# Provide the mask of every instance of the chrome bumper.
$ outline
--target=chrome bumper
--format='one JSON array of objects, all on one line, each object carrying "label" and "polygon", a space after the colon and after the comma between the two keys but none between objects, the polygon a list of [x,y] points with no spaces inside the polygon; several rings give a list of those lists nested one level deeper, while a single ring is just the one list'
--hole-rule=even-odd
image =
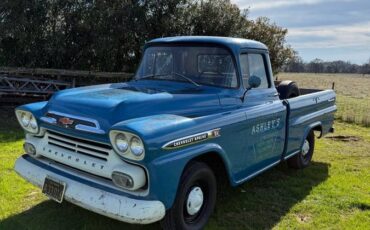
[{"label": "chrome bumper", "polygon": [[129,198],[119,194],[121,191],[110,188],[105,189],[104,185],[99,184],[74,175],[56,170],[52,170],[52,166],[40,162],[27,155],[21,156],[23,157],[18,158],[15,164],[15,171],[21,176],[31,183],[41,188],[47,175],[66,183],[66,190],[64,195],[64,199],[72,203],[105,216],[125,222],[139,224],[149,224],[161,220],[165,214],[165,208],[162,202],[158,201],[152,201],[135,199]]}]

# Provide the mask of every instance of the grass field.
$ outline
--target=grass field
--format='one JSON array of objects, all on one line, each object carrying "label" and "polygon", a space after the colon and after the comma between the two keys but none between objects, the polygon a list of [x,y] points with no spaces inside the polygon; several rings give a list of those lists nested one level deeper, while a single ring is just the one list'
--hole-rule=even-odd
[{"label": "grass field", "polygon": [[[234,188],[226,187],[218,198],[216,210],[206,229],[358,229],[369,229],[370,223],[370,128],[366,127],[359,121],[360,125],[340,121],[345,119],[338,115],[339,120],[335,124],[336,131],[335,135],[352,136],[348,141],[326,138],[317,140],[312,165],[306,169],[297,171],[289,168],[283,163],[275,168],[264,173],[241,186]],[[22,153],[23,133],[18,127],[13,117],[0,109],[0,134],[0,229],[160,229],[159,223],[146,226],[130,225],[106,218],[65,202],[60,205],[45,198],[38,189],[21,179],[13,170],[15,159]],[[341,76],[337,79],[346,79],[337,84],[338,98],[338,103],[343,103],[353,97],[357,100],[359,95],[368,95],[358,100],[369,103],[369,93],[362,84],[369,84],[366,79],[358,78],[347,81],[350,76]],[[318,84],[331,84],[330,76],[287,75],[283,74],[279,78],[287,78],[296,80],[299,84],[317,87],[315,82],[309,85],[306,78],[316,77]],[[359,84],[359,88],[346,96],[345,80],[349,84]],[[363,114],[357,110],[354,114],[368,115],[370,108],[365,106]],[[339,106],[338,114],[345,113],[340,109],[344,106]],[[358,79],[362,83],[356,83]]]},{"label": "grass field", "polygon": [[338,95],[337,99],[338,111],[336,114],[336,118],[346,122],[359,124],[365,126],[370,127],[370,75],[350,74],[321,74],[299,73],[280,73],[278,76],[279,81],[284,79],[296,81],[301,88],[312,88],[327,89],[332,87],[332,83],[335,82],[335,90]]}]

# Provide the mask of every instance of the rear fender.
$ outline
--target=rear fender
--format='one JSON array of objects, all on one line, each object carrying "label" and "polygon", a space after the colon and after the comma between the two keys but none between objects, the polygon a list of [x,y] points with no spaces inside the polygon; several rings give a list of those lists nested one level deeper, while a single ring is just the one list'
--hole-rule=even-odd
[{"label": "rear fender", "polygon": [[[319,121],[312,123],[306,127],[303,137],[303,138],[300,145],[300,149],[304,148],[303,147],[304,142],[307,138],[311,130],[315,130],[315,128],[319,128],[322,129],[322,123]],[[321,134],[320,134],[319,138],[323,135]]]}]

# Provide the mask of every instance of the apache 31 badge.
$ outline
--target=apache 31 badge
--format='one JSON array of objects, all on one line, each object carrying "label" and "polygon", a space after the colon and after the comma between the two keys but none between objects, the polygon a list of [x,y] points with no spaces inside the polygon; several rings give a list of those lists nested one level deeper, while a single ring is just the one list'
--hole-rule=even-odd
[{"label": "apache 31 badge", "polygon": [[211,130],[185,137],[174,140],[167,143],[162,147],[165,149],[173,149],[182,147],[188,145],[203,141],[209,139],[214,138],[220,136],[220,128],[216,129]]}]

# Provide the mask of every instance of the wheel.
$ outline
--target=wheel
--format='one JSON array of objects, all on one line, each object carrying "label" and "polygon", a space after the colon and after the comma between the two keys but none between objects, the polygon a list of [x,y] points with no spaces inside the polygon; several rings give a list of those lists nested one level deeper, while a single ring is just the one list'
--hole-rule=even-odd
[{"label": "wheel", "polygon": [[280,82],[279,86],[278,84],[277,90],[279,93],[279,97],[281,100],[296,97],[300,95],[300,92],[297,83],[292,81],[286,80],[281,82]]},{"label": "wheel", "polygon": [[313,155],[315,142],[314,132],[311,130],[304,142],[301,152],[290,158],[289,158],[287,162],[289,167],[293,168],[300,169],[307,167],[310,163]]},{"label": "wheel", "polygon": [[182,230],[192,230],[203,229],[214,209],[216,201],[217,190],[216,179],[213,172],[206,164],[199,162],[192,162],[185,170],[182,176],[176,198],[172,208],[168,210],[165,217],[161,222],[162,228],[167,230],[171,229]]}]

